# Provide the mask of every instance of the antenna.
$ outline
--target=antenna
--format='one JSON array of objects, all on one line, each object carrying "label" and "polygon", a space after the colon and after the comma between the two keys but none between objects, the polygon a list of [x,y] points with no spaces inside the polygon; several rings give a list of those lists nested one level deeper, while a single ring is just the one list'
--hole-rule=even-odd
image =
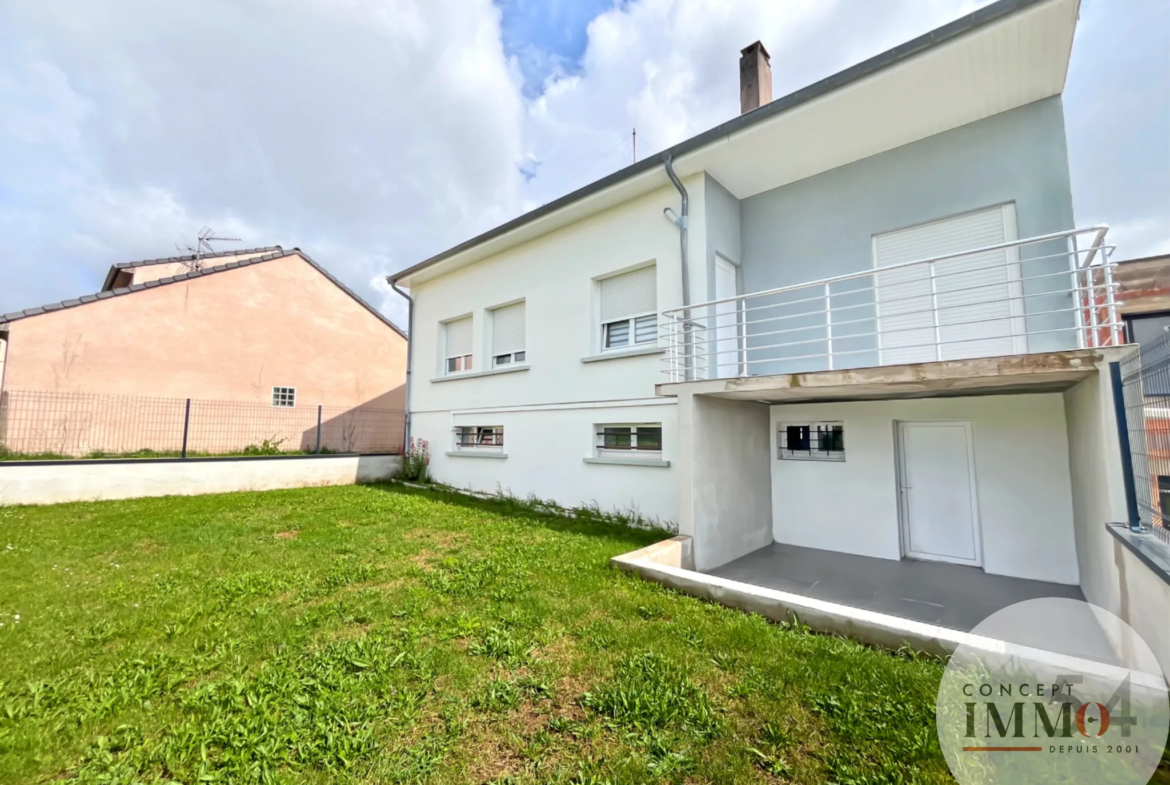
[{"label": "antenna", "polygon": [[636,126],[632,131],[632,153],[633,163],[636,163],[637,159],[636,148]]},{"label": "antenna", "polygon": [[241,238],[217,237],[214,230],[208,226],[204,226],[197,235],[197,241],[195,246],[186,245],[186,250],[196,257],[194,262],[185,263],[189,270],[196,271],[202,268],[202,258],[204,253],[215,253],[212,243],[221,241],[230,242],[241,242]]}]

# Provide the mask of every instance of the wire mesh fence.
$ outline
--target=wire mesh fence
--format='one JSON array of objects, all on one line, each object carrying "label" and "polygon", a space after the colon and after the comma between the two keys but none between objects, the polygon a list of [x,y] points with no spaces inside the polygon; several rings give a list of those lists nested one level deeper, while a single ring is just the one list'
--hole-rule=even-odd
[{"label": "wire mesh fence", "polygon": [[1166,519],[1170,512],[1170,335],[1161,340],[1133,350],[1121,363],[1122,396],[1124,404],[1138,516],[1144,527],[1150,529],[1165,542],[1170,543],[1170,532]]},{"label": "wire mesh fence", "polygon": [[194,399],[176,399],[118,395],[11,390],[0,393],[0,459],[136,457],[189,457],[219,455],[272,455],[286,453],[401,453],[406,416],[402,410],[365,406],[302,405],[277,408],[266,403]]}]

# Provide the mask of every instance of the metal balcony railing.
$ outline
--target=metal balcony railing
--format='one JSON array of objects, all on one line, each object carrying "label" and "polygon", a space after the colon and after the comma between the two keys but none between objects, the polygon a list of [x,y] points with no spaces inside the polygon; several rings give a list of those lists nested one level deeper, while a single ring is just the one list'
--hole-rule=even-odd
[{"label": "metal balcony railing", "polygon": [[662,311],[659,334],[667,349],[665,374],[674,382],[954,360],[1119,345],[1125,341],[1115,301],[1114,264],[1107,259],[1113,248],[1105,243],[1108,227],[1102,225],[1033,237]]}]

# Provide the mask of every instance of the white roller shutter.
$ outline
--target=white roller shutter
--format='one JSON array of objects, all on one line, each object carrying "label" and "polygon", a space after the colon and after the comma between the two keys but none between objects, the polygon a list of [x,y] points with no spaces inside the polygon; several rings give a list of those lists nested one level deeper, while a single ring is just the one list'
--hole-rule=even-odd
[{"label": "white roller shutter", "polygon": [[643,314],[653,313],[657,310],[656,289],[656,266],[652,266],[604,279],[600,282],[601,318],[603,323]]},{"label": "white roller shutter", "polygon": [[493,356],[513,353],[525,350],[525,303],[522,302],[496,309],[492,313],[492,352]]},{"label": "white roller shutter", "polygon": [[[1018,263],[1015,249],[1001,249],[935,263],[935,280],[933,296],[929,265],[877,273],[875,277],[881,361],[884,365],[1012,354],[1022,350],[1023,332]],[[878,268],[1004,243],[1015,238],[1014,205],[1004,205],[874,237],[874,265]]]},{"label": "white roller shutter", "polygon": [[446,357],[457,357],[472,354],[472,317],[466,317],[461,319],[446,323]]}]

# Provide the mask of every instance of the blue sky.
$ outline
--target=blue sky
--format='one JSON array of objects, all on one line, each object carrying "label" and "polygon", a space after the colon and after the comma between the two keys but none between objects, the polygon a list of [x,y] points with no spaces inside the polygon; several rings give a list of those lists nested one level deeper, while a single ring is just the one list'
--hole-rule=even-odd
[{"label": "blue sky", "polygon": [[[300,246],[391,317],[404,321],[404,304],[383,284],[386,276],[629,163],[631,127],[637,127],[641,158],[736,115],[739,48],[761,38],[771,53],[777,97],[970,12],[989,0],[346,0],[178,0],[162,4],[154,0],[5,0],[0,3],[0,133],[0,313],[94,292],[112,262],[172,255],[206,224],[251,246]],[[1084,0],[1064,99],[1077,222],[1110,222],[1121,259],[1170,250],[1170,2],[1166,0]]]},{"label": "blue sky", "polygon": [[620,0],[495,0],[502,13],[502,40],[505,53],[517,60],[524,79],[524,94],[531,99],[543,92],[545,79],[557,73],[574,74],[580,72],[580,60],[585,52],[587,44],[587,25],[601,12],[620,4]]}]

